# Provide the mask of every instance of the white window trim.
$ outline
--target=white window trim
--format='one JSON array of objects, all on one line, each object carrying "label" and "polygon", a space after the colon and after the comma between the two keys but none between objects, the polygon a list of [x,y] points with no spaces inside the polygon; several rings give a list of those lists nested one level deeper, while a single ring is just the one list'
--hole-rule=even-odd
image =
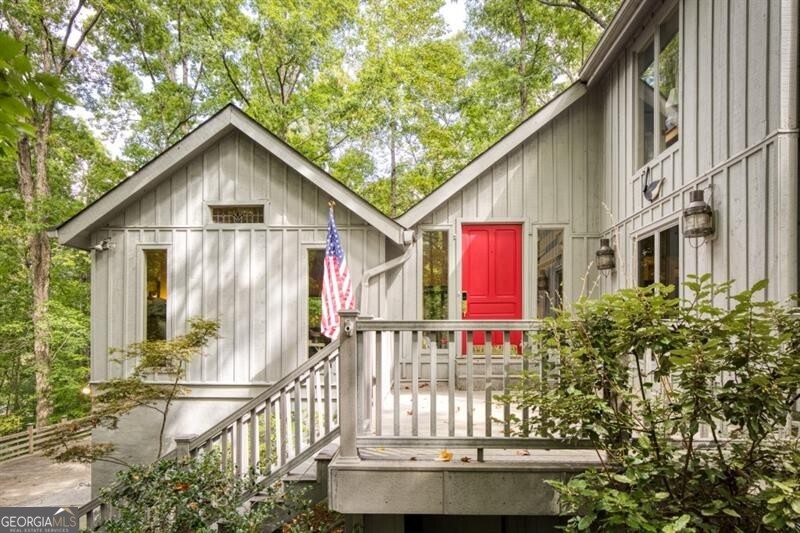
[{"label": "white window trim", "polygon": [[566,306],[572,303],[570,297],[572,294],[572,282],[573,272],[567,267],[572,264],[571,228],[569,224],[540,224],[533,227],[532,260],[533,270],[527,275],[532,276],[531,289],[532,287],[531,308],[528,316],[532,316],[538,319],[545,318],[538,316],[538,276],[539,266],[538,261],[539,251],[538,247],[539,237],[538,232],[544,230],[562,230],[562,305]]},{"label": "white window trim", "polygon": [[[684,273],[683,262],[685,250],[685,246],[683,237],[682,218],[680,213],[678,213],[639,229],[632,236],[632,245],[633,249],[631,255],[634,259],[633,267],[635,276],[634,287],[640,287],[638,246],[640,241],[651,236],[655,236],[654,241],[654,258],[655,260],[654,271],[655,280],[658,284],[661,271],[660,258],[660,240],[658,237],[660,233],[673,227],[677,227],[679,238],[679,281],[682,285],[684,278]],[[682,294],[682,286],[678,286],[677,290],[679,298]]]},{"label": "white window trim", "polygon": [[[203,223],[203,228],[211,230],[218,229],[266,229],[268,226],[270,200],[256,200],[252,201],[240,200],[207,200],[203,202],[203,213],[202,217]],[[264,223],[216,223],[212,222],[211,211],[211,207],[263,207],[264,213]]]},{"label": "white window trim", "polygon": [[302,354],[306,354],[306,359],[309,350],[308,333],[310,324],[308,318],[308,301],[309,297],[308,286],[309,273],[308,264],[309,250],[326,250],[326,242],[308,242],[300,244],[302,260],[299,266],[300,273],[300,277],[302,285],[300,294],[302,303],[298,307],[298,323],[300,326],[300,338],[298,343]]}]

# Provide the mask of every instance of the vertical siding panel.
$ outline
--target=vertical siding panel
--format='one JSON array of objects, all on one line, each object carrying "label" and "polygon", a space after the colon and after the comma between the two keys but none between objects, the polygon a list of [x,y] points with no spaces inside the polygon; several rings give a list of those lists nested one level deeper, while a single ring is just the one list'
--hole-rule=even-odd
[{"label": "vertical siding panel", "polygon": [[492,172],[490,168],[480,176],[477,181],[477,197],[476,195],[477,217],[481,220],[485,220],[492,216]]},{"label": "vertical siding panel", "polygon": [[270,186],[269,190],[270,204],[270,225],[281,225],[285,224],[287,167],[278,158],[270,156]]},{"label": "vertical siding panel", "polygon": [[539,136],[535,134],[532,138],[525,142],[523,149],[524,150],[523,169],[523,175],[525,194],[524,203],[528,216],[531,221],[538,221],[540,217],[539,201],[539,177],[538,154],[538,144]]},{"label": "vertical siding panel", "polygon": [[237,161],[236,188],[235,192],[237,200],[249,200],[253,198],[253,144],[251,140],[244,135],[239,135],[237,148],[238,154]]},{"label": "vertical siding panel", "polygon": [[270,158],[269,153],[259,146],[254,144],[253,163],[253,199],[266,199],[268,188]]},{"label": "vertical siding panel", "polygon": [[729,142],[730,154],[735,154],[746,147],[747,121],[747,76],[748,54],[746,37],[747,33],[747,3],[738,0],[730,2],[729,29],[729,41],[728,48],[730,56],[729,81]]},{"label": "vertical siding panel", "polygon": [[203,160],[201,156],[193,160],[188,166],[187,172],[188,178],[187,224],[194,226],[202,225],[203,221]]},{"label": "vertical siding panel", "polygon": [[554,190],[556,209],[555,219],[561,222],[570,222],[571,174],[570,142],[570,121],[569,123],[570,111],[562,114],[556,120],[556,129],[555,148],[554,153],[556,169],[554,184]]},{"label": "vertical siding panel", "polygon": [[[124,234],[122,242],[124,257],[124,285],[123,289],[124,307],[124,332],[123,345],[127,346],[128,344],[142,340],[137,329],[142,320],[139,314],[144,310],[140,306],[145,297],[143,287],[140,288],[139,277],[144,273],[139,272],[138,251],[137,247],[138,231],[127,230]],[[129,362],[124,370],[127,376],[132,369],[133,365]]]},{"label": "vertical siding panel", "polygon": [[284,374],[281,366],[282,354],[281,348],[282,344],[282,334],[283,330],[281,322],[282,318],[282,267],[283,231],[279,230],[272,230],[267,233],[266,270],[267,317],[270,317],[267,321],[267,380],[271,382],[277,381]]},{"label": "vertical siding panel", "polygon": [[766,277],[771,280],[771,285],[767,287],[766,296],[771,299],[778,299],[786,296],[779,293],[779,268],[785,235],[779,235],[778,230],[781,226],[781,216],[779,190],[779,177],[777,173],[777,151],[775,142],[771,142],[766,147],[766,177],[765,181],[767,189],[767,226],[764,231],[766,242],[765,246],[767,266]]},{"label": "vertical siding panel", "polygon": [[298,308],[298,298],[299,290],[297,274],[297,265],[299,254],[299,231],[288,231],[284,232],[283,248],[283,267],[284,275],[282,280],[283,290],[282,313],[282,320],[284,331],[282,347],[283,351],[282,373],[285,374],[294,369],[300,363],[297,342],[299,333],[298,326],[299,313]]},{"label": "vertical siding panel", "polygon": [[711,0],[699,2],[698,43],[698,53],[699,57],[698,66],[698,137],[697,141],[698,163],[698,173],[702,173],[710,169],[712,165],[712,131],[711,126],[713,121],[712,104],[713,47],[713,4]]},{"label": "vertical siding panel", "polygon": [[231,230],[221,230],[219,234],[219,251],[218,305],[220,325],[220,333],[218,359],[218,381],[229,383],[234,380],[234,371],[237,343],[235,327],[235,292],[234,279],[236,267],[235,238],[235,232]]},{"label": "vertical siding panel", "polygon": [[108,378],[108,346],[107,329],[101,326],[108,320],[108,260],[108,254],[99,254],[95,252],[90,252],[92,256],[91,262],[92,266],[91,315],[92,328],[91,333],[92,375],[94,380],[104,380]]},{"label": "vertical siding panel", "polygon": [[584,97],[573,109],[570,115],[571,121],[571,146],[570,159],[572,163],[572,193],[571,197],[572,205],[572,214],[571,221],[573,232],[584,233],[588,231],[587,216],[587,197],[586,150],[585,139],[586,123],[585,119],[586,111],[586,100]]},{"label": "vertical siding panel", "polygon": [[251,349],[250,380],[258,382],[266,381],[267,348],[266,343],[267,321],[266,276],[265,271],[266,245],[267,231],[259,230],[254,232],[252,236],[251,265],[252,294],[251,303]]},{"label": "vertical siding panel", "polygon": [[[747,146],[751,146],[762,139],[766,135],[767,127],[767,66],[769,57],[767,48],[768,42],[768,2],[758,1],[751,1],[748,5],[749,9],[748,16],[747,41],[748,50],[747,61]],[[744,38],[743,34],[740,38]]]},{"label": "vertical siding panel", "polygon": [[172,224],[185,226],[188,222],[187,212],[188,204],[188,197],[187,168],[183,167],[171,177],[172,184],[171,199]]},{"label": "vertical siding panel", "polygon": [[[727,185],[727,171],[723,170],[713,175],[711,180],[713,187],[709,202],[714,212],[714,220],[715,232],[714,239],[709,242],[708,246],[711,250],[711,256],[710,271],[714,282],[722,282],[728,280],[727,225],[729,216],[727,198],[728,194]],[[722,306],[726,305],[726,295],[716,296],[714,301],[715,305]]]},{"label": "vertical siding panel", "polygon": [[537,201],[539,206],[540,222],[553,222],[556,215],[555,208],[554,179],[555,181],[553,159],[553,126],[552,123],[544,127],[540,130],[539,137],[538,164],[539,188]]},{"label": "vertical siding panel", "polygon": [[141,200],[132,202],[125,210],[124,222],[126,226],[136,226],[140,225],[140,214]]},{"label": "vertical siding panel", "polygon": [[208,149],[203,156],[204,195],[204,200],[218,200],[220,197],[220,145],[217,143]]},{"label": "vertical siding panel", "polygon": [[219,169],[219,199],[229,201],[236,199],[236,182],[237,160],[237,133],[232,133],[221,140],[219,144]]},{"label": "vertical siding panel", "polygon": [[168,301],[167,305],[171,319],[171,330],[173,335],[177,336],[185,333],[187,286],[187,233],[183,230],[175,230],[172,237],[173,243],[168,253],[168,271],[171,278],[168,282]]},{"label": "vertical siding panel", "polygon": [[728,23],[729,9],[728,0],[714,0],[713,9],[713,71],[712,88],[713,96],[711,100],[711,104],[713,111],[713,126],[712,130],[713,140],[713,153],[712,161],[714,165],[719,164],[728,157],[728,116],[729,112],[728,101],[728,65],[729,61],[728,52]]},{"label": "vertical siding panel", "polygon": [[[317,223],[318,209],[318,201],[317,197],[319,189],[310,182],[301,178],[300,180],[302,188],[301,191],[301,206],[302,214],[301,223],[305,225],[313,225]],[[343,209],[339,209],[339,211],[343,211]]]},{"label": "vertical siding panel", "polygon": [[[208,318],[203,316],[203,287],[204,267],[203,250],[203,231],[194,230],[187,233],[187,271],[186,294],[186,320],[197,317]],[[205,356],[201,355],[192,360],[188,370],[188,380],[193,381],[203,381],[202,368],[202,360]]]},{"label": "vertical siding panel", "polygon": [[156,211],[155,224],[162,227],[171,225],[172,221],[171,216],[171,180],[168,179],[159,184],[156,190]]},{"label": "vertical siding panel", "polygon": [[139,202],[140,206],[140,224],[143,226],[152,226],[156,224],[155,209],[155,191],[151,190],[144,194]]},{"label": "vertical siding panel", "polygon": [[[491,201],[492,207],[491,212],[491,216],[498,217],[506,217],[508,214],[508,163],[506,157],[502,157],[491,169],[491,174],[492,178],[491,185]],[[442,208],[446,208],[446,203]]]},{"label": "vertical siding panel", "polygon": [[508,157],[508,215],[512,217],[521,217],[525,215],[525,209],[523,188],[524,179],[522,173],[522,167],[523,147],[521,146],[513,150]]},{"label": "vertical siding panel", "polygon": [[250,295],[251,285],[250,266],[251,234],[249,230],[233,231],[235,260],[234,285],[229,288],[234,294],[234,305],[232,309],[234,315],[235,353],[235,360],[233,372],[233,380],[237,382],[247,382],[250,378],[250,312],[251,308]]},{"label": "vertical siding panel", "polygon": [[[219,272],[219,231],[204,231],[202,240],[203,248],[203,262],[202,266],[203,284],[203,316],[208,319],[219,320],[218,302]],[[201,371],[204,381],[218,381],[219,339],[211,342],[207,348]]]},{"label": "vertical siding panel", "polygon": [[[298,225],[302,223],[301,216],[301,193],[300,186],[303,179],[294,169],[288,167],[287,177],[286,200],[286,225]],[[347,221],[340,222],[336,221],[342,225]]]},{"label": "vertical siding panel", "polygon": [[698,36],[698,2],[688,2],[683,5],[684,22],[683,73],[683,115],[684,125],[683,132],[684,136],[683,147],[683,184],[695,177],[698,173],[697,162],[699,136],[698,123]]},{"label": "vertical siding panel", "polygon": [[748,247],[746,253],[748,259],[747,286],[767,277],[766,266],[767,212],[767,185],[765,173],[764,151],[758,151],[746,159],[747,197],[747,241]]},{"label": "vertical siding panel", "polygon": [[730,278],[735,280],[732,290],[733,295],[746,288],[749,258],[747,253],[748,247],[748,223],[746,167],[744,161],[739,161],[730,167],[728,185],[728,228],[729,254],[728,261]]},{"label": "vertical siding panel", "polygon": [[[125,320],[124,305],[124,278],[126,266],[124,249],[114,248],[101,253],[107,255],[108,281],[107,287],[108,293],[108,306],[104,324],[107,328],[108,334],[107,346],[109,350],[124,348],[123,325]],[[122,364],[114,358],[110,358],[108,371],[110,379],[122,377],[123,373]],[[116,244],[124,241],[124,231],[113,231],[108,234]]]},{"label": "vertical siding panel", "polygon": [[777,2],[772,2],[767,4],[769,20],[768,39],[768,50],[767,71],[768,75],[767,88],[767,115],[768,119],[767,130],[769,132],[773,131],[779,127],[780,113],[780,49],[781,45],[780,38],[780,27],[781,9]]}]

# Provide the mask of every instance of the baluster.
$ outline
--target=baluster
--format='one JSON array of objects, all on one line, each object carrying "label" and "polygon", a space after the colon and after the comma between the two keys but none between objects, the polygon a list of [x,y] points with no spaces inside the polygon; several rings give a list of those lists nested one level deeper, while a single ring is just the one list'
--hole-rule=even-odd
[{"label": "baluster", "polygon": [[398,332],[395,334],[393,333],[394,338],[393,349],[393,378],[394,382],[393,413],[393,431],[395,436],[400,435],[400,363],[400,352],[402,336],[402,332]]},{"label": "baluster", "polygon": [[308,440],[309,444],[313,444],[316,440],[316,368],[311,368],[309,372],[308,383],[308,403],[309,425],[309,438]]},{"label": "baluster", "polygon": [[436,436],[437,432],[437,368],[438,364],[437,345],[438,336],[435,331],[432,339],[429,343],[430,347],[430,380],[429,384],[430,388],[430,406],[429,410],[430,414],[430,436]]},{"label": "baluster", "polygon": [[259,457],[259,432],[257,412],[255,408],[253,408],[250,413],[250,433],[249,468],[253,470],[258,469]]},{"label": "baluster", "polygon": [[235,429],[233,446],[234,456],[234,472],[236,476],[241,476],[243,472],[243,451],[244,445],[242,437],[243,421],[241,417],[234,422],[234,431]]},{"label": "baluster", "polygon": [[287,404],[288,402],[285,387],[281,392],[279,399],[279,415],[280,419],[279,423],[280,441],[280,458],[277,466],[283,466],[288,461],[288,442],[287,419]]},{"label": "baluster", "polygon": [[227,471],[228,465],[228,426],[222,430],[220,439],[221,455],[221,465],[223,471]]},{"label": "baluster", "polygon": [[294,383],[294,412],[293,416],[294,430],[294,444],[295,456],[300,454],[302,433],[302,421],[301,386],[300,378],[297,378]]},{"label": "baluster", "polygon": [[269,474],[272,470],[273,461],[272,458],[272,398],[267,398],[265,403],[264,416],[264,432],[265,454],[264,464],[266,465],[265,471]]},{"label": "baluster", "polygon": [[[489,390],[492,382],[492,360],[494,347],[492,339],[493,333],[492,331],[486,331],[484,334],[484,393]],[[491,420],[491,402],[489,401],[484,403],[485,420]]]},{"label": "baluster", "polygon": [[324,426],[326,436],[331,430],[332,400],[331,377],[331,363],[329,359],[325,359],[323,368],[324,376],[323,374],[324,388]]},{"label": "baluster", "polygon": [[448,428],[448,436],[455,436],[455,398],[456,376],[456,354],[457,350],[456,335],[461,332],[447,331],[448,341]]},{"label": "baluster", "polygon": [[492,393],[493,389],[491,381],[488,381],[485,385],[485,437],[492,437],[492,411],[491,407],[492,403]]},{"label": "baluster", "polygon": [[473,331],[467,331],[467,368],[466,389],[467,403],[466,407],[467,423],[467,436],[473,436],[473,370]]},{"label": "baluster", "polygon": [[[503,331],[503,380],[502,384],[503,388],[503,394],[507,397],[509,393],[510,369],[510,354],[511,350],[510,339],[510,335],[508,331]],[[503,407],[504,434],[505,438],[510,436],[510,403],[506,400]]]},{"label": "baluster", "polygon": [[412,339],[412,400],[411,404],[412,408],[412,436],[418,436],[419,400],[419,380],[420,362],[422,342],[422,332],[418,330],[415,334],[415,343]]},{"label": "baluster", "polygon": [[376,336],[375,383],[375,419],[374,432],[376,436],[382,436],[382,431],[383,387],[383,360],[382,362],[383,346],[386,332],[381,332]]}]

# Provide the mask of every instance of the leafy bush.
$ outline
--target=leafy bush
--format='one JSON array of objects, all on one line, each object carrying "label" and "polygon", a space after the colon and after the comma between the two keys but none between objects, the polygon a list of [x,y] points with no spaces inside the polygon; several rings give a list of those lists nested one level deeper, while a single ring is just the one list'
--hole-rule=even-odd
[{"label": "leafy bush", "polygon": [[212,524],[222,520],[226,531],[247,532],[259,531],[264,522],[288,511],[291,516],[306,511],[305,503],[295,496],[279,494],[273,490],[255,505],[244,507],[239,505],[246,495],[257,491],[255,473],[240,478],[222,470],[220,454],[216,451],[196,458],[162,460],[147,466],[134,466],[118,474],[116,484],[102,493],[101,498],[113,506],[116,515],[103,526],[108,533],[146,532],[172,533],[213,531]]},{"label": "leafy bush", "polygon": [[750,289],[730,297],[730,309],[715,306],[714,301],[727,302],[732,283],[712,284],[708,275],[684,282],[689,297],[683,301],[667,298],[673,287],[657,286],[622,290],[595,300],[584,300],[546,322],[534,340],[546,353],[543,375],[527,374],[508,400],[532,410],[527,429],[518,420],[516,429],[545,437],[589,440],[601,461],[601,466],[575,476],[566,482],[552,482],[568,512],[572,514],[567,530],[708,531],[786,530],[800,525],[800,449],[797,436],[785,431],[800,389],[800,314],[797,309],[760,299],[767,282],[759,282]]}]

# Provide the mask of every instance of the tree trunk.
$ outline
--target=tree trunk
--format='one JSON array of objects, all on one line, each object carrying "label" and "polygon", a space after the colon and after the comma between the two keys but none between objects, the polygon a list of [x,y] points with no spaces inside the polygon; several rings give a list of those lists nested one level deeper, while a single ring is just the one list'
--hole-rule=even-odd
[{"label": "tree trunk", "polygon": [[519,92],[519,120],[522,121],[527,117],[528,103],[528,87],[525,78],[526,64],[525,55],[527,44],[527,23],[520,2],[517,2],[517,8],[518,22],[520,26],[519,43],[519,56],[517,66],[518,74],[520,79]]},{"label": "tree trunk", "polygon": [[48,309],[51,260],[51,247],[42,213],[42,205],[50,196],[47,168],[48,140],[51,128],[53,109],[52,105],[45,105],[34,117],[36,129],[36,138],[32,154],[30,140],[27,136],[22,137],[18,143],[18,152],[17,165],[20,193],[24,202],[27,216],[36,228],[29,237],[26,246],[26,265],[31,286],[32,298],[33,349],[35,370],[36,426],[45,425],[52,412],[50,376],[52,364],[49,341]]},{"label": "tree trunk", "polygon": [[390,136],[389,140],[390,144],[390,206],[391,216],[393,217],[397,216],[398,199],[397,198],[397,182],[396,159],[396,147],[394,122],[390,123]]}]

